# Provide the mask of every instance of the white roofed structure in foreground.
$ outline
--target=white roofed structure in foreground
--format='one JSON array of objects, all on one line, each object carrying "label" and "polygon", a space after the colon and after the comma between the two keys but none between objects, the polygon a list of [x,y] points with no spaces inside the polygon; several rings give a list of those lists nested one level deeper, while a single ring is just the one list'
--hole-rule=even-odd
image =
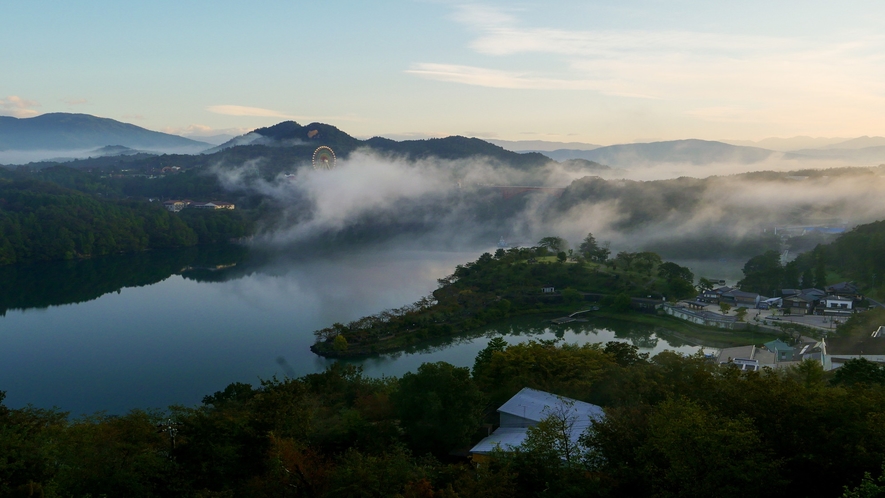
[{"label": "white roofed structure in foreground", "polygon": [[576,443],[580,436],[590,425],[592,421],[601,419],[605,416],[602,408],[596,405],[528,388],[524,388],[498,409],[501,425],[490,435],[482,440],[469,451],[473,455],[486,455],[497,448],[506,451],[522,444],[526,438],[528,428],[535,426],[544,419],[553,414],[567,417],[571,425],[571,440]]}]

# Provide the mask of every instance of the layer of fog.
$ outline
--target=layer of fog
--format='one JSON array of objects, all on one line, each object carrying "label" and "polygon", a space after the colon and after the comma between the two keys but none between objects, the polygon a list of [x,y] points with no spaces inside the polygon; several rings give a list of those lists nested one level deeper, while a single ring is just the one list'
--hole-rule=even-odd
[{"label": "layer of fog", "polygon": [[[22,165],[32,163],[46,162],[61,163],[82,159],[101,157],[109,155],[101,151],[102,147],[90,147],[85,149],[59,150],[52,149],[46,150],[0,150],[0,165]],[[127,153],[169,154],[183,154],[188,155],[202,153],[206,147],[200,146],[185,146],[183,147],[165,148],[159,149],[155,148],[127,147],[132,151]],[[109,144],[105,147],[117,145]]]},{"label": "layer of fog", "polygon": [[[600,172],[599,176],[608,179],[624,179],[640,181],[665,180],[683,177],[698,178],[732,175],[762,171],[789,172],[812,169],[828,169],[848,166],[861,167],[870,167],[879,165],[880,161],[871,161],[860,163],[847,162],[837,158],[799,158],[787,156],[780,154],[774,154],[770,158],[760,161],[749,163],[739,163],[726,161],[697,164],[670,162],[651,162],[633,163],[629,168],[613,168],[608,171]],[[572,175],[573,180],[578,178]]]},{"label": "layer of fog", "polygon": [[[672,252],[679,252],[678,243],[689,241],[701,258],[719,258],[714,249],[705,255],[702,245],[732,243],[770,233],[774,226],[828,224],[852,225],[885,218],[885,179],[880,168],[788,175],[775,172],[796,170],[790,162],[759,165],[770,173],[735,175],[753,170],[752,165],[648,166],[626,170],[604,170],[591,177],[587,171],[553,162],[536,171],[519,170],[488,160],[407,160],[360,150],[343,159],[332,171],[293,166],[292,173],[269,179],[260,176],[260,159],[236,167],[216,166],[214,170],[227,190],[259,194],[269,200],[271,216],[260,228],[255,244],[278,247],[334,241],[335,246],[385,241],[403,245],[458,249],[493,248],[501,236],[509,243],[532,245],[542,237],[554,235],[568,239],[574,248],[589,231],[600,241],[609,241],[613,251],[670,247]],[[524,192],[492,187],[509,185],[567,187],[563,193],[557,190]],[[689,175],[701,169],[705,175]],[[673,179],[676,175],[696,177]]]}]

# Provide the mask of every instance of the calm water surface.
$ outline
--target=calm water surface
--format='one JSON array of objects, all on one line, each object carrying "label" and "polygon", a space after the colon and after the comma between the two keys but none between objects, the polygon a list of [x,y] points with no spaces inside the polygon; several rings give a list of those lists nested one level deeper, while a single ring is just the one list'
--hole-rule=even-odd
[{"label": "calm water surface", "polygon": [[[451,273],[456,264],[475,259],[480,252],[394,251],[356,251],[339,255],[277,258],[257,258],[240,251],[215,248],[160,252],[87,261],[1,268],[0,315],[0,390],[7,390],[7,406],[59,407],[76,415],[101,410],[119,414],[133,408],[162,408],[172,404],[193,405],[232,382],[256,383],[259,379],[288,374],[298,376],[323,370],[330,362],[309,352],[313,330],[412,302],[436,288],[436,279]],[[369,375],[400,375],[428,361],[446,361],[459,366],[471,366],[476,353],[496,334],[507,334],[507,342],[561,338],[568,342],[593,343],[615,340],[628,341],[653,354],[667,349],[690,353],[700,348],[666,340],[651,328],[615,322],[595,321],[551,329],[542,317],[516,319],[490,327],[473,337],[430,345],[414,351],[358,361]]]}]

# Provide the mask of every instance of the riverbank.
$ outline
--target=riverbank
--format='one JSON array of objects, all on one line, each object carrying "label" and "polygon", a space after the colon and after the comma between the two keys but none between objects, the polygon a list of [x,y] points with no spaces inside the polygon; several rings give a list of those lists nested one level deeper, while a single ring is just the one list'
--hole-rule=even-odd
[{"label": "riverbank", "polygon": [[[696,325],[669,316],[634,312],[618,313],[603,308],[599,310],[581,314],[581,325],[606,327],[612,322],[626,324],[633,324],[653,328],[656,335],[678,342],[690,345],[718,349],[749,344],[761,344],[779,336],[782,331],[752,326],[745,330],[734,331]],[[423,348],[444,347],[444,345],[483,336],[488,328],[507,322],[515,318],[534,319],[546,324],[552,330],[578,325],[577,321],[558,326],[552,320],[582,310],[563,306],[557,306],[542,310],[537,309],[519,313],[515,313],[504,319],[442,338],[438,337],[416,339],[414,335],[392,338],[365,346],[349,347],[345,350],[317,349],[317,344],[311,345],[311,351],[320,356],[332,359],[342,359],[353,360],[404,352],[418,351]]]}]

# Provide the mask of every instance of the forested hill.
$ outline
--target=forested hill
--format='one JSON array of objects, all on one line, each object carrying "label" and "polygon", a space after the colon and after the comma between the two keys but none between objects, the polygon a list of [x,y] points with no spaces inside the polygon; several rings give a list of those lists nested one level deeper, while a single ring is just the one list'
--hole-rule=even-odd
[{"label": "forested hill", "polygon": [[752,258],[745,264],[744,271],[745,277],[740,283],[742,290],[762,293],[768,295],[776,295],[780,289],[788,288],[792,289],[816,287],[822,289],[826,286],[843,281],[854,281],[871,296],[881,298],[885,280],[885,221],[877,221],[869,224],[859,225],[838,237],[835,241],[827,244],[820,244],[811,251],[799,255],[796,259],[782,265],[777,251],[767,251]]},{"label": "forested hill", "polygon": [[238,146],[249,145],[257,145],[269,147],[286,147],[294,155],[298,155],[309,158],[317,146],[324,145],[333,148],[339,157],[343,157],[360,147],[367,147],[379,152],[397,155],[412,159],[422,159],[432,157],[451,160],[479,157],[489,158],[510,166],[520,168],[539,167],[550,162],[550,158],[538,153],[519,153],[510,151],[481,139],[456,136],[418,140],[397,141],[380,137],[376,137],[365,140],[359,140],[333,126],[321,123],[313,123],[303,126],[293,121],[286,121],[270,127],[257,129],[246,135],[233,139],[211,151],[218,152]]},{"label": "forested hill", "polygon": [[0,265],[29,261],[42,261],[88,257],[158,248],[191,246],[200,242],[212,242],[245,235],[250,229],[247,222],[236,212],[208,212],[188,213],[188,217],[181,217],[169,212],[158,202],[111,200],[73,190],[52,183],[26,178],[0,178]]},{"label": "forested hill", "polygon": [[366,144],[374,149],[401,154],[414,159],[433,157],[444,159],[460,159],[473,156],[491,158],[514,167],[526,168],[531,167],[539,167],[550,162],[550,158],[536,152],[524,153],[515,153],[480,139],[457,136],[421,140],[395,141],[378,137],[367,140]]}]

